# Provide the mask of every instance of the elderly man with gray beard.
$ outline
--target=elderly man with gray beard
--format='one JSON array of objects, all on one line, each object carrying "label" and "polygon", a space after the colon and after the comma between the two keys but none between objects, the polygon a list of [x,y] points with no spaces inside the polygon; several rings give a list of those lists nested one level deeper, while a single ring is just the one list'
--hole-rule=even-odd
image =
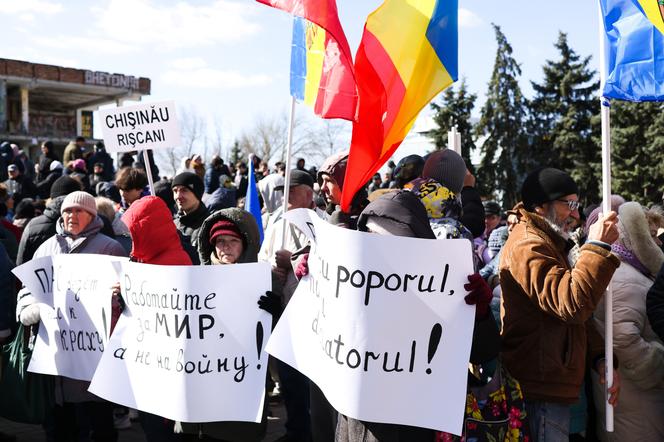
[{"label": "elderly man with gray beard", "polygon": [[[586,360],[604,378],[604,343],[593,324],[588,322],[620,263],[619,259],[611,253],[611,245],[618,237],[617,216],[614,211],[604,215],[590,228],[587,242],[580,250],[579,258],[574,266],[569,263],[568,254],[573,244],[569,239],[568,229],[579,216],[578,188],[573,179],[565,172],[552,168],[542,168],[531,173],[525,180],[521,189],[522,201],[515,208],[518,220],[502,250],[499,271],[502,290],[501,312],[502,322],[502,359],[508,370],[522,385],[533,441],[568,441],[570,418],[570,405],[578,400],[586,368]],[[614,370],[614,383],[610,390],[609,402],[615,405],[618,398],[620,382]]]}]

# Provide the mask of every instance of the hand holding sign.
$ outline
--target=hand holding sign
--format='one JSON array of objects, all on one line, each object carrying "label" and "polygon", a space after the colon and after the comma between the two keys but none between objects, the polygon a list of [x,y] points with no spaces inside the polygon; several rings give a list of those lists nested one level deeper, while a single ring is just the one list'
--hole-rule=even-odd
[{"label": "hand holding sign", "polygon": [[[123,262],[121,282],[122,297],[127,305],[113,334],[90,387],[91,392],[110,401],[183,422],[208,422],[225,420],[259,422],[262,412],[267,356],[263,348],[270,334],[270,317],[256,305],[261,293],[265,293],[271,286],[269,264],[237,264],[229,266],[161,266]],[[117,388],[118,383],[133,388]]]}]

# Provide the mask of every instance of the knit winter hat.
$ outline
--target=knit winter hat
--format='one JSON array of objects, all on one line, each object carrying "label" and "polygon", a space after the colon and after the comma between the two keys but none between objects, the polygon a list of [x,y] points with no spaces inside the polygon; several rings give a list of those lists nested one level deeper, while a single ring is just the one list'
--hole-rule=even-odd
[{"label": "knit winter hat", "polygon": [[93,217],[97,216],[97,210],[95,200],[93,196],[88,193],[83,191],[75,191],[66,196],[62,204],[61,209],[61,214],[65,212],[66,209],[74,208],[78,208],[86,211],[92,215]]},{"label": "knit winter hat", "polygon": [[485,215],[496,215],[500,216],[502,212],[501,207],[497,202],[493,201],[484,201],[483,204]]},{"label": "knit winter hat", "polygon": [[459,194],[463,188],[463,184],[467,169],[465,162],[461,156],[452,150],[447,149],[443,149],[430,154],[424,165],[421,177],[433,179],[454,193]]},{"label": "knit winter hat", "polygon": [[566,172],[553,168],[540,168],[529,174],[523,183],[521,191],[522,201],[527,211],[533,211],[535,207],[545,203],[553,201],[567,195],[574,194],[578,194],[578,188],[575,182]]},{"label": "knit winter hat", "polygon": [[87,167],[85,161],[85,160],[79,158],[73,161],[72,165],[75,171],[76,170],[83,171],[83,172],[87,171]]},{"label": "knit winter hat", "polygon": [[49,167],[49,171],[53,171],[57,169],[63,169],[63,164],[59,161],[55,160],[51,162]]},{"label": "knit winter hat", "polygon": [[202,180],[199,176],[194,173],[190,172],[182,172],[174,178],[171,184],[171,189],[177,186],[184,186],[190,189],[195,195],[199,201],[201,200],[204,192],[204,184]]},{"label": "knit winter hat", "polygon": [[[592,210],[589,214],[586,220],[585,228],[584,229],[586,234],[588,233],[589,229],[599,218],[599,214],[603,212],[603,208],[601,204]],[[611,195],[611,210],[618,213],[620,206],[625,203],[625,199],[619,195]]]},{"label": "knit winter hat", "polygon": [[56,197],[67,195],[73,192],[80,191],[81,187],[80,183],[74,179],[68,176],[62,176],[55,180],[51,188],[50,193],[50,198],[58,198]]},{"label": "knit winter hat", "polygon": [[214,224],[210,230],[210,244],[214,246],[218,237],[222,235],[227,235],[236,237],[242,240],[242,236],[237,226],[233,222],[226,220],[220,220]]}]

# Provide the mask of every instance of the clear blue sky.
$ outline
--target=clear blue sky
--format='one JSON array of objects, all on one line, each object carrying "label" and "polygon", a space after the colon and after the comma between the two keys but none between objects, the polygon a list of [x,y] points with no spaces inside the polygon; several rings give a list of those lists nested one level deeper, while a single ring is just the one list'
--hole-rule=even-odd
[{"label": "clear blue sky", "polygon": [[[59,1],[55,0],[0,0],[0,57],[148,77],[152,79],[152,96],[146,100],[174,99],[179,105],[195,109],[209,120],[221,122],[225,138],[228,142],[249,128],[257,117],[286,111],[289,102],[288,85],[291,20],[288,15],[250,0],[202,0],[193,2],[162,0]],[[514,55],[523,68],[522,88],[527,96],[531,94],[530,80],[540,80],[542,63],[557,56],[553,45],[560,30],[568,33],[571,46],[583,56],[593,55],[592,67],[597,67],[598,37],[597,1],[561,0],[554,2],[538,0],[460,0],[460,74],[466,77],[471,90],[479,94],[478,109],[491,73],[496,47],[490,22],[500,25],[514,49]],[[353,51],[357,48],[367,14],[382,3],[378,0],[337,0],[340,16]],[[309,112],[300,106],[297,112]]]}]

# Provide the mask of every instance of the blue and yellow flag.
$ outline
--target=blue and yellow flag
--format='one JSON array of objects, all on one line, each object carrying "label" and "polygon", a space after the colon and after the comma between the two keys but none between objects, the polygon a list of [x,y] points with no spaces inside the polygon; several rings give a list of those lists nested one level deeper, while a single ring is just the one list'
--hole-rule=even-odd
[{"label": "blue and yellow flag", "polygon": [[607,75],[602,95],[609,98],[632,101],[664,101],[664,0],[600,0],[604,21],[606,55],[604,68]]}]

